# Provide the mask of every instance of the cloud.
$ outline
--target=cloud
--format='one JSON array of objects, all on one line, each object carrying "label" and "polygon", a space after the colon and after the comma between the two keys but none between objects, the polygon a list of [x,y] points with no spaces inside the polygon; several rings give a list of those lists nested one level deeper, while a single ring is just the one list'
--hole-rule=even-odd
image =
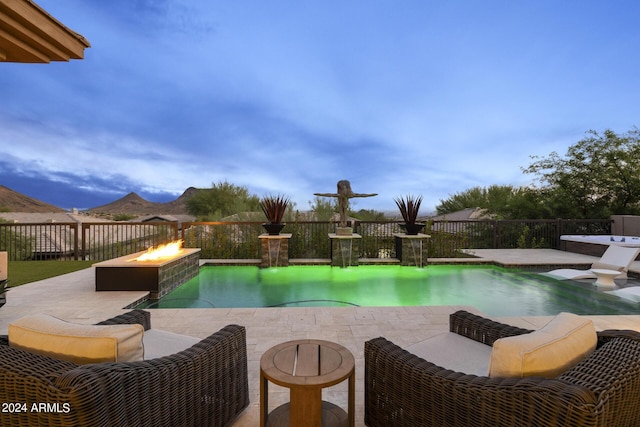
[{"label": "cloud", "polygon": [[[530,177],[520,173],[530,156],[564,151],[589,129],[611,128],[622,133],[637,124],[639,87],[635,76],[640,60],[630,53],[640,38],[633,17],[639,6],[629,2],[622,5],[587,4],[579,9],[550,2],[528,4],[408,2],[400,6],[377,1],[368,4],[328,1],[319,3],[263,2],[189,2],[165,0],[91,2],[42,0],[40,5],[92,42],[83,60],[42,66],[2,63],[3,102],[0,106],[0,142],[3,146],[3,169],[12,171],[3,178],[31,192],[50,180],[53,189],[77,184],[84,194],[119,195],[134,191],[157,197],[179,196],[189,186],[204,187],[223,180],[248,187],[254,194],[287,193],[304,209],[315,192],[332,191],[339,179],[351,179],[355,191],[381,193],[378,197],[360,201],[359,208],[394,208],[393,197],[407,193],[424,194],[424,207],[472,186],[530,183]],[[28,194],[66,207],[68,197],[47,189]],[[80,194],[70,187],[68,196]]]}]

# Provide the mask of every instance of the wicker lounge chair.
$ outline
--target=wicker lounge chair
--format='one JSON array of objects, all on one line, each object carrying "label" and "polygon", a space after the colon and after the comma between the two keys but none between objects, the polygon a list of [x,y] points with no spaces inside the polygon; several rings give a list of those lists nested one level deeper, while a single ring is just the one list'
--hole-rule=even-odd
[{"label": "wicker lounge chair", "polygon": [[[183,351],[167,356],[144,361],[112,363],[108,362],[78,365],[10,347],[7,336],[0,336],[0,401],[5,406],[0,417],[0,426],[121,426],[180,427],[227,426],[249,405],[246,340],[245,327],[229,325]],[[146,331],[151,327],[149,312],[135,310],[99,323],[103,325],[128,324],[141,324]]]},{"label": "wicker lounge chair", "polygon": [[[537,377],[513,378],[491,378],[461,373],[442,368],[414,355],[383,338],[376,338],[365,343],[365,423],[369,426],[435,426],[439,427],[460,426],[510,427],[519,426],[578,426],[627,427],[640,426],[640,332],[611,330],[597,333],[597,348],[591,355],[553,380]],[[499,323],[462,311],[450,315],[450,331],[491,346],[499,338],[533,332]]]}]

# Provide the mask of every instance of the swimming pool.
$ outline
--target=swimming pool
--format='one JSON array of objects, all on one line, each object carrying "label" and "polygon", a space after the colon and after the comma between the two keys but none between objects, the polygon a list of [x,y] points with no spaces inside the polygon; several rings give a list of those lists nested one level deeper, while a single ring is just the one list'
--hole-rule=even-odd
[{"label": "swimming pool", "polygon": [[137,308],[194,308],[352,306],[420,306],[465,305],[473,306],[491,316],[530,315],[555,315],[564,310],[578,314],[640,314],[640,305],[599,291],[589,283],[556,280],[535,273],[492,266],[467,266],[433,265],[423,268],[400,266],[361,265],[357,267],[335,268],[324,266],[294,266],[262,269],[244,266],[202,267],[198,275],[160,300],[142,304]]}]

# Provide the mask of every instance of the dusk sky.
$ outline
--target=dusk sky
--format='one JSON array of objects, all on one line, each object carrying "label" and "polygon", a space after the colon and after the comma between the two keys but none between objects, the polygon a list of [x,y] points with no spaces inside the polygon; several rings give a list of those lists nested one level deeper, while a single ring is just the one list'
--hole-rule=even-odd
[{"label": "dusk sky", "polygon": [[394,210],[393,198],[404,194],[424,195],[423,210],[431,211],[441,200],[475,186],[532,184],[535,177],[521,173],[534,155],[563,154],[591,129],[623,134],[640,124],[640,1],[552,0],[359,1],[35,0],[41,7],[92,43],[83,60],[46,64],[0,63],[0,185],[63,208],[91,208],[113,201],[133,191],[152,201],[171,201],[189,187],[206,188],[222,180],[245,187],[258,196],[281,193],[290,196],[300,210],[307,210],[315,192],[334,192],[338,180],[349,179],[355,192],[380,194],[374,198],[356,199],[355,209]]}]

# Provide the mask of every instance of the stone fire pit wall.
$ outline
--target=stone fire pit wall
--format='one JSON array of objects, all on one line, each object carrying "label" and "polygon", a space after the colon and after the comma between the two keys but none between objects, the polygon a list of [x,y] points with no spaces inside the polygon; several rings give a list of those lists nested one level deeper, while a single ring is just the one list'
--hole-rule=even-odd
[{"label": "stone fire pit wall", "polygon": [[149,299],[159,299],[198,274],[199,268],[199,248],[182,248],[180,254],[174,258],[156,261],[133,261],[145,251],[94,264],[96,276],[96,291],[150,291]]}]

